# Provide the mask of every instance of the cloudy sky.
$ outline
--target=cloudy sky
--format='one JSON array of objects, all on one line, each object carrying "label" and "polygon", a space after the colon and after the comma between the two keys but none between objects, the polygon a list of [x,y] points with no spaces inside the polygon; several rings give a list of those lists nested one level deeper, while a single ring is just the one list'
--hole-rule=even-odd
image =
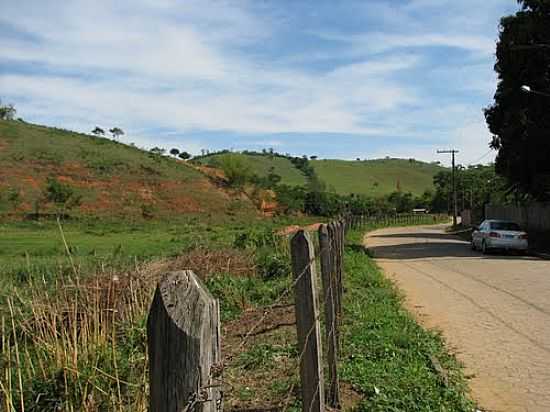
[{"label": "cloudy sky", "polygon": [[516,0],[364,0],[360,1],[306,0],[197,1],[189,0],[48,1],[22,0],[3,2],[0,18],[0,99],[15,103],[19,115],[28,121],[88,132],[97,125],[106,128],[118,126],[127,131],[123,140],[144,147],[175,147],[197,153],[202,149],[259,149],[273,146],[277,151],[333,158],[415,157],[426,160],[446,160],[434,152],[440,148],[457,147],[462,164],[493,159],[488,150],[489,135],[484,123],[482,109],[490,103],[497,83],[493,69],[499,17],[517,10]]}]

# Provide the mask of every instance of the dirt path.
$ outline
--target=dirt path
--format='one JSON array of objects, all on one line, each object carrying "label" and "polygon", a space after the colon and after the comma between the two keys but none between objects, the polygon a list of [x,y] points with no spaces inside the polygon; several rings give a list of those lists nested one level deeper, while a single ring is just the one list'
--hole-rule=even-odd
[{"label": "dirt path", "polygon": [[388,276],[395,280],[406,296],[407,306],[425,326],[440,329],[453,350],[466,367],[466,373],[470,376],[473,396],[485,411],[512,411],[550,412],[550,262],[528,257],[508,256],[484,256],[469,249],[469,244],[444,232],[444,227],[428,226],[384,229],[370,233],[364,241]]}]

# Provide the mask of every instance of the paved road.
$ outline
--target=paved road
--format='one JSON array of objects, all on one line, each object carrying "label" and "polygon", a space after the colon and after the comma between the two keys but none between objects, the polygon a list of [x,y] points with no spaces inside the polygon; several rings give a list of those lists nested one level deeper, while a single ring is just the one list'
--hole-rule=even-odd
[{"label": "paved road", "polygon": [[470,381],[473,395],[485,411],[515,411],[550,412],[550,262],[530,257],[485,255],[470,250],[469,244],[444,232],[444,227],[428,226],[384,229],[370,233],[364,241],[388,276],[394,279],[407,297],[406,304],[418,317],[423,325],[442,330],[449,345],[466,367],[466,374],[472,377]]}]

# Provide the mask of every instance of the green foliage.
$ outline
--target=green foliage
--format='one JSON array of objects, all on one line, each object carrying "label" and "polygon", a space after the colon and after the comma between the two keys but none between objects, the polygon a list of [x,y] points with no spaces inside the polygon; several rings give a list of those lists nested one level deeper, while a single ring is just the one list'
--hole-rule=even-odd
[{"label": "green foliage", "polygon": [[[456,172],[456,185],[458,197],[459,209],[464,205],[466,208],[481,211],[486,203],[493,201],[504,202],[507,189],[505,180],[496,175],[494,165],[482,166],[484,165],[477,165],[466,168],[458,166]],[[451,171],[444,170],[438,173],[434,178],[434,184],[436,190],[432,200],[431,210],[435,212],[446,212],[451,210],[452,189],[451,176]]]},{"label": "green foliage", "polygon": [[0,120],[13,120],[15,116],[16,112],[16,110],[12,104],[3,105],[0,99]]},{"label": "green foliage", "polygon": [[416,203],[413,197],[412,193],[404,193],[399,191],[395,191],[388,196],[388,202],[397,213],[402,213],[411,212],[414,207]]},{"label": "green foliage", "polygon": [[124,135],[124,131],[120,128],[119,127],[115,127],[110,129],[109,130],[109,131],[112,135],[114,139],[118,139],[121,135]]},{"label": "green foliage", "polygon": [[240,188],[250,179],[251,175],[250,168],[239,154],[226,154],[217,158],[217,164],[223,172],[229,187]]},{"label": "green foliage", "polygon": [[289,255],[287,253],[274,251],[271,247],[264,247],[257,250],[255,254],[256,271],[262,278],[267,279],[288,276],[291,272],[291,267]]},{"label": "green foliage", "polygon": [[6,199],[10,204],[14,212],[15,211],[16,211],[19,205],[21,204],[22,200],[21,193],[19,189],[15,188],[8,188],[6,192]]},{"label": "green foliage", "polygon": [[[273,366],[276,356],[280,356],[293,357],[297,355],[296,347],[293,345],[287,345],[283,346],[279,345],[274,345],[267,343],[261,343],[253,346],[248,350],[239,354],[236,364],[236,366],[246,370],[252,370],[261,369],[265,370]],[[283,383],[283,388],[289,387]],[[278,385],[282,385],[280,381]],[[280,391],[282,392],[282,387]]]},{"label": "green foliage", "polygon": [[97,126],[90,132],[93,134],[97,136],[103,136],[105,135],[105,131],[101,128]]},{"label": "green foliage", "polygon": [[49,202],[54,203],[59,213],[70,209],[76,206],[80,205],[82,197],[76,193],[74,189],[70,186],[61,182],[54,178],[48,178],[44,194],[45,199]]},{"label": "green foliage", "polygon": [[306,189],[301,186],[291,186],[284,184],[280,184],[275,187],[276,198],[279,206],[280,211],[285,214],[294,214],[298,212],[303,212],[305,209]]},{"label": "green foliage", "polygon": [[519,0],[522,9],[515,14],[501,19],[499,39],[496,51],[497,62],[495,67],[499,80],[494,99],[494,104],[485,110],[486,121],[493,136],[491,147],[498,150],[496,161],[496,172],[506,178],[512,190],[520,197],[550,200],[550,141],[548,137],[550,133],[550,97],[534,93],[527,93],[522,90],[523,85],[529,86],[532,90],[550,94],[550,14],[550,6],[547,0]]},{"label": "green foliage", "polygon": [[266,306],[274,302],[279,295],[288,285],[288,278],[278,278],[266,280],[260,278],[244,277],[235,277],[228,274],[223,274],[210,277],[206,280],[206,285],[213,296],[220,300],[220,309],[222,320],[229,320],[237,318],[249,305]]},{"label": "green foliage", "polygon": [[187,160],[191,158],[192,157],[191,154],[185,151],[183,151],[178,154],[178,157],[183,160]]},{"label": "green foliage", "polygon": [[258,275],[265,279],[269,279],[286,276],[291,273],[290,262],[290,258],[287,246],[283,237],[274,233],[272,228],[268,227],[253,227],[236,235],[233,244],[234,247],[242,249],[250,249],[255,251],[255,257],[256,271]]}]

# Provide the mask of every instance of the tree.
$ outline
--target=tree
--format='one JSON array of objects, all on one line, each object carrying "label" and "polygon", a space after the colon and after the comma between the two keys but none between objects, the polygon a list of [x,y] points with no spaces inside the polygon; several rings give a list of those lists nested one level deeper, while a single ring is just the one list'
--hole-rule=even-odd
[{"label": "tree", "polygon": [[151,150],[150,148],[150,153],[154,155],[162,156],[167,151],[164,148],[154,147]]},{"label": "tree", "polygon": [[183,160],[187,160],[191,158],[192,157],[191,154],[185,151],[183,151],[178,154],[178,157]]},{"label": "tree", "polygon": [[519,198],[531,198],[542,200],[550,200],[550,130],[550,97],[522,91],[522,86],[526,85],[537,91],[550,92],[550,2],[546,0],[519,0],[522,9],[517,14],[501,18],[499,38],[496,53],[497,61],[495,67],[499,80],[493,105],[485,109],[485,115],[488,126],[493,136],[490,146],[498,151],[496,162],[496,172],[506,178],[509,185]]},{"label": "tree", "polygon": [[173,148],[170,150],[170,154],[174,156],[178,156],[180,152],[179,149],[175,148]]},{"label": "tree", "polygon": [[103,136],[105,135],[105,131],[101,128],[97,126],[90,132],[93,134],[97,136]]},{"label": "tree", "polygon": [[53,203],[56,207],[56,211],[58,215],[63,215],[65,211],[81,204],[81,197],[76,193],[72,187],[51,177],[47,179],[47,185],[44,191],[44,198],[49,202]]},{"label": "tree", "polygon": [[15,188],[11,188],[7,190],[7,200],[11,205],[14,212],[15,212],[21,203],[22,201],[21,194],[19,190]]},{"label": "tree", "polygon": [[111,128],[109,131],[112,135],[114,139],[118,139],[121,135],[124,135],[124,131],[121,128],[117,127],[113,127],[115,128]]},{"label": "tree", "polygon": [[250,177],[250,169],[246,164],[241,156],[234,154],[226,154],[217,159],[217,163],[224,173],[226,179],[229,186],[233,187],[238,188],[242,187],[248,181]]},{"label": "tree", "polygon": [[13,120],[15,116],[16,112],[16,110],[12,104],[3,105],[0,99],[0,120]]}]

